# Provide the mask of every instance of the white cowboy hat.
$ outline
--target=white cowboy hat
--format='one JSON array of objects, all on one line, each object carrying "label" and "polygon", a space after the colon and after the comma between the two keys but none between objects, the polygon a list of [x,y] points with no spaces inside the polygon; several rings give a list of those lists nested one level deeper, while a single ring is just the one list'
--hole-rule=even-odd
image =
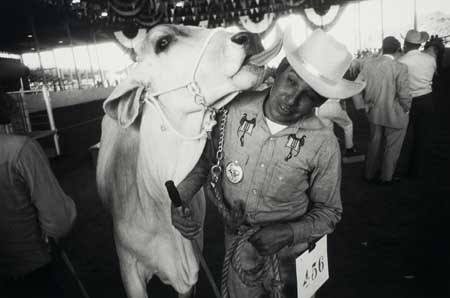
[{"label": "white cowboy hat", "polygon": [[351,64],[352,56],[345,46],[320,29],[315,30],[300,46],[296,46],[293,42],[291,29],[290,25],[285,32],[283,44],[287,60],[297,74],[317,92],[321,95],[327,98],[348,98],[362,91],[366,86],[365,82],[359,81],[350,81],[343,79],[343,76]]},{"label": "white cowboy hat", "polygon": [[410,29],[412,30],[409,30],[404,38],[405,41],[414,44],[421,44],[427,41],[429,37],[428,33],[424,31],[418,32],[418,31],[414,29]]}]

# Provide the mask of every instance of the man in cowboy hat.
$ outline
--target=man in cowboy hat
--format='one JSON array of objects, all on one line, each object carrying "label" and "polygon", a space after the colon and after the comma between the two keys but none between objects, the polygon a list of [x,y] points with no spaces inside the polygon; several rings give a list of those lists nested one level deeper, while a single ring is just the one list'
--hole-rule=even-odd
[{"label": "man in cowboy hat", "polygon": [[426,163],[427,147],[430,140],[429,138],[431,134],[430,125],[433,115],[432,80],[437,67],[435,57],[419,50],[421,44],[428,40],[428,34],[425,32],[421,32],[411,29],[406,35],[404,42],[404,50],[406,54],[398,60],[408,67],[410,92],[412,97],[411,111],[409,117],[409,125],[405,145],[406,153],[409,152],[408,165],[409,166],[408,173],[410,177],[417,177],[423,170]]},{"label": "man in cowboy hat", "polygon": [[376,174],[380,173],[379,181],[383,183],[390,183],[398,180],[394,175],[397,161],[400,154],[408,123],[408,114],[411,103],[411,98],[409,90],[408,71],[407,66],[399,62],[395,59],[400,55],[401,49],[401,44],[395,37],[389,36],[383,39],[382,46],[382,55],[367,60],[364,65],[357,79],[367,81],[367,85],[364,91],[364,101],[367,106],[367,114],[370,126],[370,140],[366,159],[365,170],[365,178],[368,182],[377,180]]},{"label": "man in cowboy hat", "polygon": [[[270,293],[275,297],[294,297],[296,292],[295,258],[313,242],[324,235],[332,232],[341,218],[342,208],[340,193],[341,169],[341,155],[337,140],[332,131],[326,128],[314,114],[314,107],[320,106],[327,98],[346,98],[360,92],[366,84],[362,82],[352,82],[342,79],[353,57],[344,46],[322,30],[315,30],[300,47],[292,44],[290,30],[284,36],[284,46],[286,57],[277,68],[273,87],[260,91],[249,91],[242,93],[226,107],[227,113],[219,118],[211,145],[188,178],[179,185],[181,196],[186,202],[204,182],[212,165],[217,162],[216,156],[223,157],[219,162],[224,172],[217,182],[212,176],[213,184],[205,183],[205,189],[225,219],[225,244],[226,252],[223,271],[222,290],[225,296],[234,298],[265,297]],[[181,216],[173,209],[171,222],[185,237],[194,238],[199,232],[199,224]],[[211,148],[217,148],[209,155]]]}]

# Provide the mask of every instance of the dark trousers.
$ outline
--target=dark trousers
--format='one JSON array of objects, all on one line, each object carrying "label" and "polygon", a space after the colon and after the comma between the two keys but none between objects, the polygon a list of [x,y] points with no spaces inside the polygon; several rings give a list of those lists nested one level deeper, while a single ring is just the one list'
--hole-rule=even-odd
[{"label": "dark trousers", "polygon": [[422,96],[413,98],[410,113],[409,123],[405,140],[404,151],[408,177],[419,178],[426,176],[427,163],[429,162],[429,153],[433,132],[433,125],[434,109],[432,92]]},{"label": "dark trousers", "polygon": [[64,297],[62,289],[59,284],[54,268],[54,264],[50,263],[23,276],[7,279],[0,287],[0,297],[5,298],[59,298]]}]

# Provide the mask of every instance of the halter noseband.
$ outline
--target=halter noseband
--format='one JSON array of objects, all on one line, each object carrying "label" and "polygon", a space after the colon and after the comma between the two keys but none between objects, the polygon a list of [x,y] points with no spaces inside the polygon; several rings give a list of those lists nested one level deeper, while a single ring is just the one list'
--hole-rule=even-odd
[{"label": "halter noseband", "polygon": [[[146,94],[144,98],[144,102],[153,104],[160,115],[163,121],[176,135],[184,140],[197,140],[205,137],[207,132],[212,130],[212,128],[216,123],[214,119],[215,113],[213,109],[207,107],[205,97],[202,93],[199,85],[196,79],[197,72],[203,57],[210,42],[213,36],[220,31],[224,31],[224,29],[216,28],[209,34],[204,43],[196,62],[193,73],[192,80],[184,84],[163,91],[150,93],[147,87],[146,90]],[[211,111],[210,118],[208,122],[203,125],[202,130],[198,135],[192,136],[186,136],[180,133],[169,121],[163,111],[157,98],[159,96],[163,94],[178,90],[185,88],[194,96],[194,103],[201,106],[203,111]]]}]

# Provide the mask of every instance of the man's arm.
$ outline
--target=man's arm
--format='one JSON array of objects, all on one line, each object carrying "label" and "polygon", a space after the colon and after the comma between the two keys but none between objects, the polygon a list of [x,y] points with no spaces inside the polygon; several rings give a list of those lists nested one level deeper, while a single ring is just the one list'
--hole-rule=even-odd
[{"label": "man's arm", "polygon": [[315,162],[316,166],[311,175],[310,180],[310,198],[311,206],[308,212],[298,221],[289,224],[293,232],[293,244],[305,242],[310,242],[326,234],[333,232],[336,224],[340,221],[342,212],[342,206],[340,193],[341,175],[341,159],[339,146],[335,137],[329,137],[321,146],[315,158]]},{"label": "man's arm", "polygon": [[410,94],[409,79],[408,72],[408,67],[405,65],[400,63],[399,66],[399,71],[398,75],[396,79],[396,90],[397,88],[396,94],[399,101],[400,106],[401,106],[405,113],[409,112],[411,106],[412,100],[412,98]]},{"label": "man's arm", "polygon": [[181,198],[183,202],[189,202],[200,189],[206,181],[209,173],[209,153],[211,149],[210,146],[212,146],[209,139],[206,144],[205,148],[199,160],[195,166],[189,174],[181,181],[177,187]]},{"label": "man's arm", "polygon": [[16,169],[19,175],[28,188],[31,203],[34,205],[37,211],[40,225],[43,232],[50,237],[59,238],[68,233],[76,217],[76,208],[74,203],[71,198],[67,196],[61,188],[50,168],[47,158],[41,148],[36,142],[29,140],[24,145],[17,158]]},{"label": "man's arm", "polygon": [[270,255],[278,251],[287,245],[294,245],[300,243],[311,242],[320,237],[333,231],[337,222],[341,219],[342,207],[340,195],[341,168],[340,161],[341,160],[339,147],[336,139],[334,136],[327,139],[321,146],[318,153],[315,158],[315,162],[316,166],[311,175],[310,199],[311,207],[309,211],[296,222],[286,223],[279,223],[265,227],[253,235],[249,240],[261,255]]},{"label": "man's arm", "polygon": [[[194,196],[206,182],[209,172],[209,164],[208,155],[210,150],[211,142],[208,140],[204,150],[199,160],[192,171],[187,176],[183,181],[181,181],[177,187],[181,199],[184,203],[185,207],[189,207],[190,202]],[[197,222],[190,217],[183,214],[172,205],[171,208],[171,218],[173,226],[187,239],[193,239],[198,236],[201,230],[201,223]]]}]

